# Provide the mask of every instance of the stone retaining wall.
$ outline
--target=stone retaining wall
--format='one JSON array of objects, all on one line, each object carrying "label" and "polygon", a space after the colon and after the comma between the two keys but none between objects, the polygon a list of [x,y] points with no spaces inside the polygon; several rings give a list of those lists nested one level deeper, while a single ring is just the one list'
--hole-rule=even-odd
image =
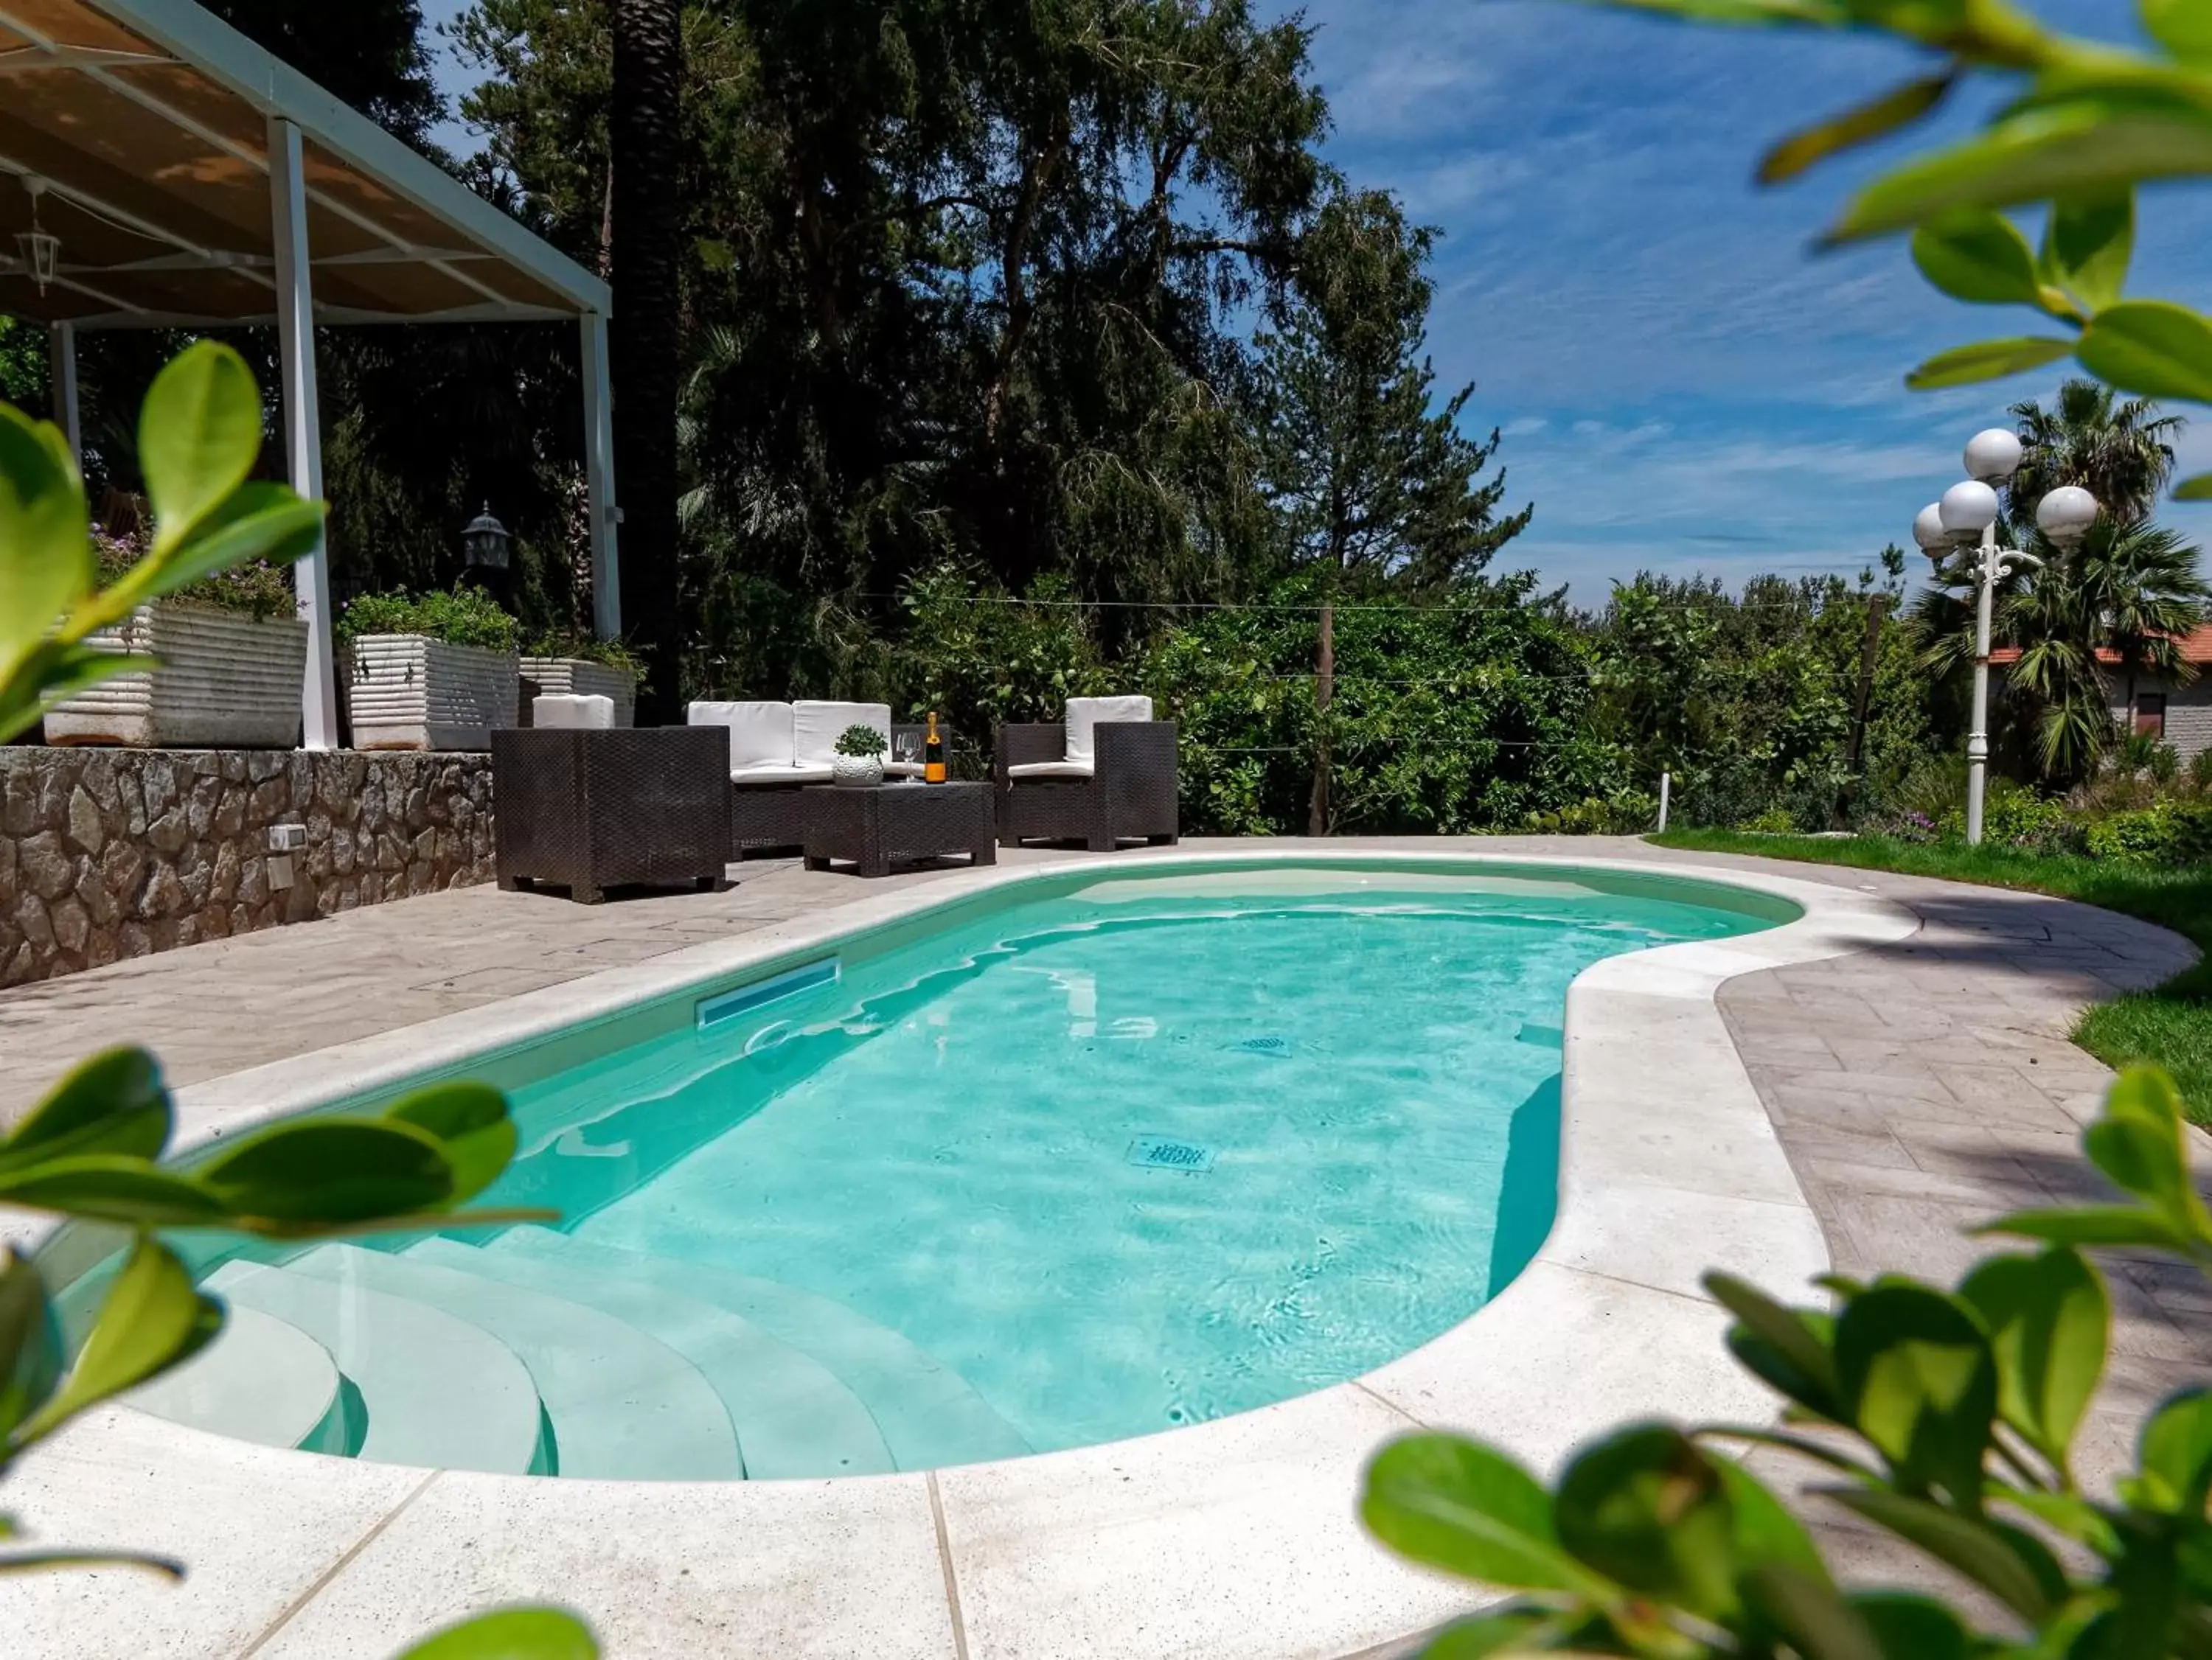
[{"label": "stone retaining wall", "polygon": [[[15,985],[179,946],[303,920],[387,900],[491,880],[493,874],[492,776],[489,755],[62,748],[0,747],[0,984]],[[290,854],[272,851],[270,827],[303,826],[305,844]]]}]

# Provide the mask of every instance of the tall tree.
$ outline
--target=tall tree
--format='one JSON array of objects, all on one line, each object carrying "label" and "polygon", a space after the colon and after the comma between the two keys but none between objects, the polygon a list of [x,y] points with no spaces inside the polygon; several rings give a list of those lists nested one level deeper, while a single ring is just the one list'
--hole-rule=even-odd
[{"label": "tall tree", "polygon": [[2011,406],[2023,447],[2022,462],[2008,490],[2008,517],[2015,525],[2032,524],[2035,506],[2049,490],[2066,484],[2087,488],[2108,514],[2129,524],[2146,518],[2176,466],[2172,443],[2187,424],[2181,417],[2159,415],[2157,405],[2147,399],[2119,399],[2109,385],[2075,377],[2062,385],[2051,408],[2031,399]]},{"label": "tall tree", "polygon": [[419,0],[343,0],[341,4],[308,5],[298,0],[204,0],[209,9],[281,59],[418,149],[435,154],[429,132],[445,113],[423,39],[423,21]]},{"label": "tall tree", "polygon": [[681,635],[677,577],[678,415],[681,375],[680,215],[677,197],[684,60],[678,0],[612,0],[607,268],[615,298],[610,345],[617,488],[623,505],[621,595],[625,627],[640,646],[646,669],[641,712],[662,722],[674,719],[680,697],[678,650]]},{"label": "tall tree", "polygon": [[1467,385],[1437,404],[1433,371],[1424,350],[1431,287],[1425,270],[1433,233],[1410,226],[1385,192],[1334,197],[1301,243],[1296,288],[1281,306],[1279,325],[1256,336],[1260,471],[1296,563],[1425,586],[1478,573],[1529,521],[1533,507],[1498,518],[1506,476],[1480,480],[1500,441],[1495,430],[1481,443],[1463,435],[1459,422],[1474,388]]}]

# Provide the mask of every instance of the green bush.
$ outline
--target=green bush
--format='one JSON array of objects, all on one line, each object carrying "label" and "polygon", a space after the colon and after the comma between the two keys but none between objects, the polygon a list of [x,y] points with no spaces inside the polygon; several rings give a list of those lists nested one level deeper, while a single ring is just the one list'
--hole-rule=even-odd
[{"label": "green bush", "polygon": [[1657,803],[1656,797],[1629,788],[1609,798],[1589,797],[1559,809],[1532,813],[1522,827],[1529,833],[1555,835],[1617,835],[1637,834],[1651,829],[1656,823]]},{"label": "green bush", "polygon": [[2212,804],[2167,798],[2142,809],[2113,814],[2086,826],[2086,847],[2091,857],[2123,863],[2177,867],[2212,860]]},{"label": "green bush", "polygon": [[962,740],[962,748],[988,754],[1000,724],[1060,721],[1067,698],[1132,689],[1116,683],[1103,662],[1085,609],[1071,603],[1074,592],[1063,578],[1041,578],[1021,603],[968,567],[945,564],[913,579],[901,596],[908,617],[904,636],[892,653],[891,676],[897,689],[889,700],[914,710],[936,709]]},{"label": "green bush", "polygon": [[573,659],[600,664],[640,679],[643,674],[642,662],[621,639],[606,639],[574,630],[538,631],[524,639],[521,649],[526,656]]},{"label": "green bush", "polygon": [[513,651],[518,647],[518,622],[482,589],[471,586],[450,591],[433,590],[416,596],[400,591],[365,595],[349,602],[340,613],[334,631],[343,641],[373,634],[417,634],[453,645]]}]

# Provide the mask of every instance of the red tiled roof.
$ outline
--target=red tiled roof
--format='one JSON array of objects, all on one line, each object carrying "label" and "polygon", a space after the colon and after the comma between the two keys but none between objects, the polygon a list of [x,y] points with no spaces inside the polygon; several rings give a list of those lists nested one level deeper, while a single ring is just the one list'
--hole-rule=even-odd
[{"label": "red tiled roof", "polygon": [[[2212,666],[2212,623],[2198,627],[2179,641],[2184,662],[2202,666]],[[2021,653],[2018,647],[2001,647],[1991,651],[1990,663],[2002,666],[2017,662]],[[2116,667],[2119,662],[2118,654],[2101,649],[2098,653],[2099,662]]]}]

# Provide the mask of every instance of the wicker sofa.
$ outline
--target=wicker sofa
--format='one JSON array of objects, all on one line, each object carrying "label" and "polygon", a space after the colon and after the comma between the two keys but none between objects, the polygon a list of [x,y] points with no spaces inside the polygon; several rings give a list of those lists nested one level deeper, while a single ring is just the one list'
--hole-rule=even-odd
[{"label": "wicker sofa", "polygon": [[[836,741],[850,725],[868,724],[884,736],[887,750],[897,732],[887,705],[817,700],[699,702],[688,706],[687,725],[721,725],[729,734],[732,790],[732,858],[741,859],[750,853],[800,847],[805,840],[801,791],[809,785],[830,783]],[[920,777],[921,766],[886,760],[886,777]]]},{"label": "wicker sofa", "polygon": [[1081,840],[1091,851],[1111,851],[1119,840],[1140,839],[1153,844],[1173,844],[1179,839],[1177,730],[1175,723],[1155,721],[1148,697],[1069,699],[1062,723],[1006,724],[999,728],[994,762],[1000,845],[1012,848],[1026,839]]}]

